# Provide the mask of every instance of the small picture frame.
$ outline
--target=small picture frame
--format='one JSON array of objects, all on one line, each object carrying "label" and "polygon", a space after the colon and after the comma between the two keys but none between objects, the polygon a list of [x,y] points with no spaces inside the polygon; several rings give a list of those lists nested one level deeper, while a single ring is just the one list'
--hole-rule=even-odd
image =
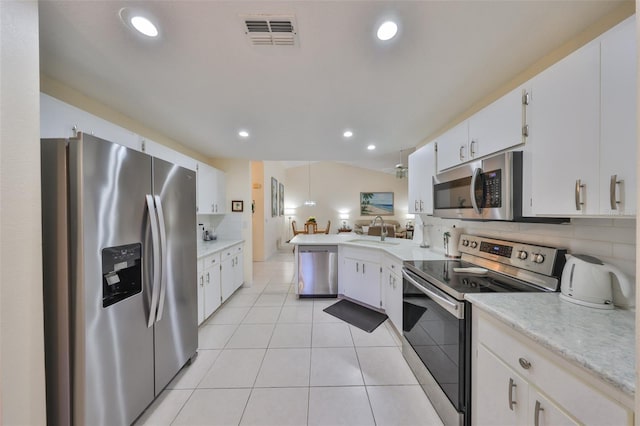
[{"label": "small picture frame", "polygon": [[231,208],[232,212],[243,212],[243,201],[241,200],[234,200],[230,203],[232,204]]}]

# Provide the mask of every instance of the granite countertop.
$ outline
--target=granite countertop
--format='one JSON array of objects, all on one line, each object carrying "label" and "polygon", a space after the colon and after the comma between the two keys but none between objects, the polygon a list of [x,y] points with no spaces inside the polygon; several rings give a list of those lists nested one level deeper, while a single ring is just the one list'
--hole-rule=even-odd
[{"label": "granite countertop", "polygon": [[588,370],[604,381],[632,397],[635,395],[635,312],[631,310],[602,310],[586,307],[563,301],[559,297],[559,293],[487,293],[466,295],[466,299],[474,305],[572,363]]},{"label": "granite countertop", "polygon": [[220,239],[213,241],[204,241],[199,239],[197,243],[197,257],[201,258],[210,254],[223,250],[239,243],[243,243],[245,241],[241,239],[229,239],[231,240],[224,239]]},{"label": "granite countertop", "polygon": [[439,260],[446,259],[443,252],[429,248],[420,248],[419,242],[411,240],[398,238],[386,238],[384,242],[381,241],[379,236],[369,236],[350,233],[342,233],[338,234],[300,234],[294,237],[290,242],[295,245],[340,245],[373,249],[377,249],[394,256],[400,260]]}]

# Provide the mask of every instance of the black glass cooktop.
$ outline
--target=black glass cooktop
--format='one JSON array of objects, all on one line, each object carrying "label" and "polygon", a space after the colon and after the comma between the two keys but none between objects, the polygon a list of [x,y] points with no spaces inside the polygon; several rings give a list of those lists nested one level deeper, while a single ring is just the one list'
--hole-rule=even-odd
[{"label": "black glass cooktop", "polygon": [[489,270],[486,274],[479,274],[464,272],[454,272],[454,268],[476,267],[476,265],[459,260],[429,260],[425,261],[404,261],[405,267],[420,277],[430,282],[455,297],[460,298],[467,293],[513,292],[529,292],[544,291],[523,281]]}]

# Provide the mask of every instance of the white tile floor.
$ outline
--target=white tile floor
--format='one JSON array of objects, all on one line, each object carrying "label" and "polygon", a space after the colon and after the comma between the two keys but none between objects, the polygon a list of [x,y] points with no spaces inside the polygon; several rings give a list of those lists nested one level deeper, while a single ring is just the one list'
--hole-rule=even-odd
[{"label": "white tile floor", "polygon": [[249,288],[241,288],[200,328],[198,356],[192,364],[184,368],[139,420],[137,425],[443,425],[420,387],[401,354],[397,337],[385,322],[372,333],[367,333],[323,312],[324,308],[336,302],[332,299],[297,299],[292,285],[293,271],[293,256],[290,251],[277,254],[270,261],[254,263],[254,285]]}]

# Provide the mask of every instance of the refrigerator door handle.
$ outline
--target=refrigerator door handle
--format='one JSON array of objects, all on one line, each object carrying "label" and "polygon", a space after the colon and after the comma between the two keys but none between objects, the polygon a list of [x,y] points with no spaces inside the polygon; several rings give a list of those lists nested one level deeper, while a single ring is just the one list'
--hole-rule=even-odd
[{"label": "refrigerator door handle", "polygon": [[154,197],[156,206],[159,226],[160,236],[161,264],[160,268],[161,270],[159,303],[156,318],[156,322],[161,320],[166,297],[167,277],[167,246],[166,229],[162,205],[160,196],[156,195]]},{"label": "refrigerator door handle", "polygon": [[159,231],[155,205],[154,204],[154,200],[152,195],[147,194],[146,199],[152,238],[153,262],[153,275],[151,289],[151,302],[149,311],[148,328],[152,327],[155,321],[158,302],[158,291],[160,276],[160,267],[161,263],[160,252]]}]

